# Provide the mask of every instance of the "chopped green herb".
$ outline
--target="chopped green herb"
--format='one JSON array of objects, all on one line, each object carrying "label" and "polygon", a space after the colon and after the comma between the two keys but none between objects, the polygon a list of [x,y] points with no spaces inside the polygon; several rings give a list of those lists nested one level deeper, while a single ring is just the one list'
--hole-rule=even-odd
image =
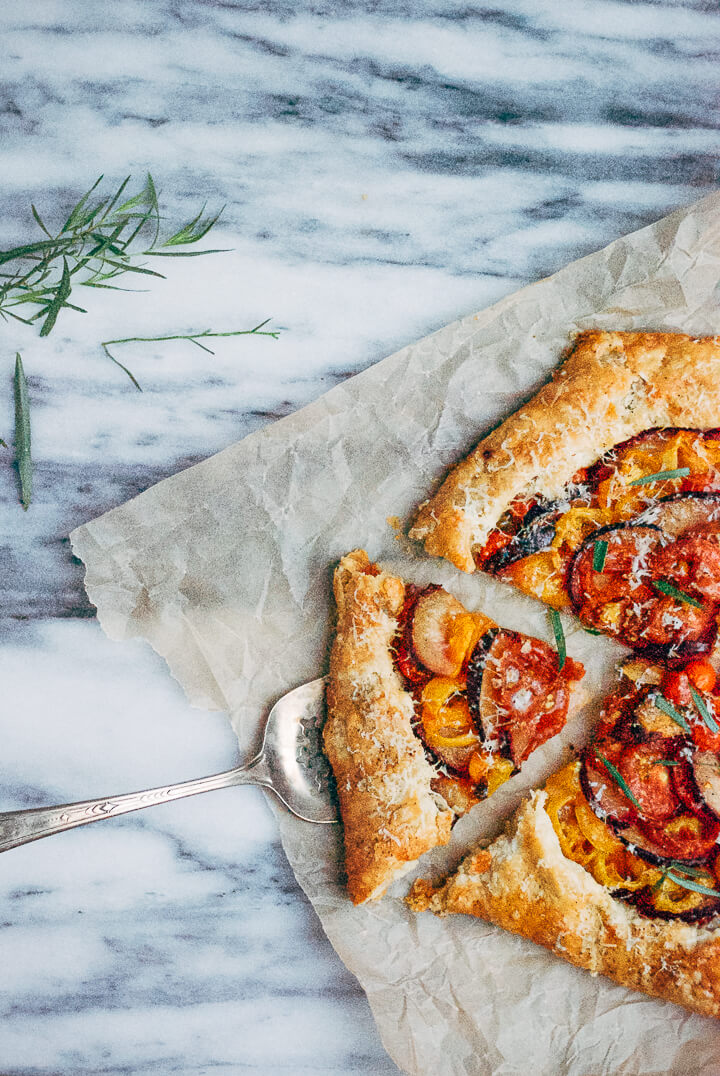
[{"label": "chopped green herb", "polygon": [[658,759],[653,760],[654,764],[662,765],[668,767],[674,767],[679,765],[679,762],[676,760]]},{"label": "chopped green herb", "polygon": [[666,869],[670,869],[682,874],[692,877],[705,877],[708,873],[707,869],[690,866],[680,860],[670,860]]},{"label": "chopped green herb", "polygon": [[605,540],[598,540],[594,542],[593,557],[593,570],[600,573],[603,572],[608,546],[608,542]]},{"label": "chopped green herb", "polygon": [[652,699],[654,705],[668,716],[686,732],[690,733],[690,728],[686,720],[676,709],[669,700],[667,700],[661,693],[656,693]]},{"label": "chopped green herb", "polygon": [[706,895],[716,897],[720,897],[720,891],[703,885],[688,878],[683,878],[676,874],[672,869],[668,869],[665,874],[669,879],[684,888]]},{"label": "chopped green herb", "polygon": [[17,464],[20,484],[20,497],[23,508],[27,510],[31,502],[32,494],[32,473],[30,420],[28,390],[20,353],[16,353],[16,359],[14,381],[15,415],[15,456]]},{"label": "chopped green herb", "polygon": [[709,711],[704,699],[696,690],[692,685],[690,689],[696,707],[705,724],[712,733],[718,733],[720,730],[717,723]]},{"label": "chopped green herb", "polygon": [[639,803],[630,790],[626,782],[616,767],[599,752],[595,748],[595,755],[606,768],[630,802],[636,807],[638,811],[642,810]]},{"label": "chopped green herb", "polygon": [[599,636],[603,634],[603,632],[597,629],[591,628],[583,625],[583,630],[587,633],[595,636]]},{"label": "chopped green herb", "polygon": [[549,613],[555,639],[558,656],[558,667],[559,671],[563,669],[566,659],[566,644],[564,632],[560,615],[557,610],[550,608]]},{"label": "chopped green herb", "polygon": [[683,467],[675,469],[657,472],[634,480],[629,483],[630,486],[635,486],[647,484],[657,481],[687,477],[690,473],[690,467]]},{"label": "chopped green herb", "polygon": [[697,599],[685,593],[666,581],[661,580],[652,582],[652,586],[658,591],[679,601],[697,608],[704,608],[703,603]]}]

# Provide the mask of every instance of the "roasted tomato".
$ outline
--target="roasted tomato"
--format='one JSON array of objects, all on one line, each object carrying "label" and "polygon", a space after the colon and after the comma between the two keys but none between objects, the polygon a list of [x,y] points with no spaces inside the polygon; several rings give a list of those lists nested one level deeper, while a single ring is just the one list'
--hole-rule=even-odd
[{"label": "roasted tomato", "polygon": [[714,689],[717,679],[717,674],[709,659],[699,658],[690,661],[685,667],[684,671],[688,678],[699,691],[706,692],[710,692]]},{"label": "roasted tomato", "polygon": [[670,771],[672,766],[663,765],[664,761],[675,761],[667,758],[668,753],[668,741],[663,738],[653,737],[645,742],[628,746],[624,750],[618,762],[617,768],[632,796],[638,805],[640,816],[644,819],[654,822],[663,822],[677,812],[680,802],[673,783]]},{"label": "roasted tomato", "polygon": [[622,790],[615,779],[607,763],[616,768],[623,751],[623,745],[610,742],[588,748],[583,757],[583,764],[580,773],[581,786],[588,802],[598,817],[616,829],[627,826],[637,818],[637,810],[635,806]]},{"label": "roasted tomato", "polygon": [[715,917],[720,911],[720,897],[702,893],[682,884],[685,877],[692,883],[699,883],[711,890],[719,891],[711,870],[699,874],[693,872],[692,877],[683,875],[682,870],[673,872],[674,876],[664,875],[656,885],[643,889],[633,902],[641,915],[649,918],[676,919],[700,925]]},{"label": "roasted tomato", "polygon": [[661,824],[640,819],[634,824],[639,834],[620,833],[621,839],[630,840],[637,846],[638,855],[645,851],[661,861],[675,860],[693,864],[701,863],[713,850],[720,832],[720,820],[705,814],[690,813],[682,812]]},{"label": "roasted tomato", "polygon": [[720,546],[714,538],[700,535],[681,537],[656,553],[653,559],[652,568],[654,580],[666,580],[685,593],[697,599],[707,599],[711,604],[720,601]]},{"label": "roasted tomato", "polygon": [[661,686],[661,694],[676,707],[688,707],[692,705],[692,698],[690,680],[685,670],[669,670],[664,674]]},{"label": "roasted tomato", "polygon": [[[510,631],[500,630],[493,639],[485,657],[479,696],[470,702],[472,711],[476,708],[486,741],[506,749],[515,766],[519,766],[539,746],[560,731],[567,717],[571,683],[582,678],[585,669],[578,663],[567,658],[562,670],[558,669],[557,653],[544,642]],[[477,681],[473,678],[473,689],[477,692]],[[468,692],[471,684],[469,668]]]},{"label": "roasted tomato", "polygon": [[[675,790],[683,804],[687,808],[693,813],[702,813],[707,809],[695,778],[693,763],[687,758],[682,757],[675,760],[676,764],[672,768],[672,779]],[[692,750],[686,753],[692,756]]]},{"label": "roasted tomato", "polygon": [[[569,582],[572,600],[579,615],[585,622],[618,638],[629,646],[663,660],[685,662],[691,656],[708,652],[715,638],[717,605],[711,596],[715,587],[712,577],[716,562],[720,574],[720,547],[712,540],[697,537],[681,539],[666,546],[662,532],[653,526],[616,526],[601,531],[581,548],[573,561]],[[602,570],[596,570],[595,546],[599,539],[607,543]]]}]

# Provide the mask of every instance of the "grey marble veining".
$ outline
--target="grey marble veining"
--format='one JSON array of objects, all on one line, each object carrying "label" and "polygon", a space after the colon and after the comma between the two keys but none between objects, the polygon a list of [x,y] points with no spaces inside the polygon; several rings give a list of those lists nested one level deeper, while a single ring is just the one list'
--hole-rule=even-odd
[{"label": "grey marble veining", "polygon": [[[0,247],[36,238],[30,201],[55,225],[100,172],[111,182],[152,171],[170,227],[200,208],[227,206],[211,244],[232,252],[163,266],[169,276],[136,295],[88,292],[86,316],[65,311],[47,341],[17,323],[0,325],[0,437],[12,437],[11,358],[21,350],[30,383],[36,468],[36,499],[27,515],[19,509],[11,452],[0,450],[0,669],[5,696],[0,802],[7,807],[127,790],[226,768],[236,755],[224,717],[191,712],[160,661],[142,647],[109,645],[95,622],[66,538],[71,528],[284,414],[405,344],[712,190],[718,171],[720,17],[714,2],[502,0],[478,7],[448,0],[355,3],[348,0],[164,0],[155,4],[36,0],[0,10]],[[19,849],[1,857],[0,1068],[4,1074],[237,1073],[389,1073],[397,1070],[382,1049],[360,990],[329,948],[279,849],[273,822],[259,794],[243,788],[174,804]],[[144,386],[141,396],[101,353],[100,341],[131,335],[249,327],[270,316],[281,338],[225,340],[210,357],[187,344],[131,346],[117,353]]]}]

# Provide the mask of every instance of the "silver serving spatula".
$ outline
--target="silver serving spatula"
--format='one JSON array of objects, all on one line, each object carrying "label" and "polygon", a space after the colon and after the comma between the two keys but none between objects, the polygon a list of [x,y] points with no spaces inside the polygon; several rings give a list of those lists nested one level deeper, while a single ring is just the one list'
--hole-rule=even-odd
[{"label": "silver serving spatula", "polygon": [[267,717],[261,750],[247,763],[226,772],[177,784],[116,796],[67,804],[0,813],[0,852],[76,827],[169,801],[229,786],[253,784],[272,790],[293,814],[306,821],[317,823],[335,823],[339,818],[332,790],[332,777],[330,767],[322,751],[321,732],[325,712],[324,699],[325,680],[320,678],[291,690],[275,703]]}]

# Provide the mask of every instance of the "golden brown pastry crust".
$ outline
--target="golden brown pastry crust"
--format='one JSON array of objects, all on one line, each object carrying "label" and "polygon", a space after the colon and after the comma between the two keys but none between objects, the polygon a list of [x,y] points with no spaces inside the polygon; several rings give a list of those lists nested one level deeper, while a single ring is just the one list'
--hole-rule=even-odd
[{"label": "golden brown pastry crust", "polygon": [[685,427],[704,429],[720,426],[720,337],[696,338],[681,334],[588,331],[579,336],[568,359],[554,372],[552,381],[478,444],[471,454],[455,467],[433,498],[421,506],[409,535],[424,542],[427,553],[444,556],[465,572],[475,571],[473,552],[482,546],[490,532],[515,496],[540,494],[550,499],[557,498],[578,469],[589,465],[614,445],[653,427]]},{"label": "golden brown pastry crust", "polygon": [[563,857],[555,830],[543,806],[547,794],[535,791],[520,807],[509,833],[466,857],[455,874],[437,889],[421,879],[415,884],[407,901],[416,912],[428,909],[440,915],[457,912],[480,917],[545,946],[568,961],[595,974],[603,973],[621,984],[686,1006],[705,1015],[720,1016],[720,931],[674,921],[642,918],[633,908],[616,899],[581,866]]},{"label": "golden brown pastry crust", "polygon": [[334,589],[338,615],[337,635],[332,649],[327,694],[328,716],[324,731],[325,748],[335,774],[344,828],[348,889],[354,904],[379,898],[392,881],[407,871],[424,852],[448,841],[454,813],[430,788],[435,772],[426,759],[422,745],[412,730],[413,702],[410,694],[404,690],[392,659],[391,645],[406,592],[403,581],[378,570],[361,549],[344,556],[335,574]]}]

